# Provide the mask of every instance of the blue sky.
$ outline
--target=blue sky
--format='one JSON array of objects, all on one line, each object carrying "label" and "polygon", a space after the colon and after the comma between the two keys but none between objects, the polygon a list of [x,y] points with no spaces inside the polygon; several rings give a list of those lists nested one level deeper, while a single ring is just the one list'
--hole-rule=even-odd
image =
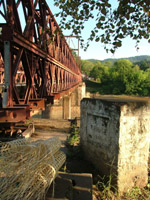
[{"label": "blue sky", "polygon": [[82,59],[90,59],[90,58],[102,60],[108,58],[118,58],[129,57],[143,55],[150,55],[150,44],[145,40],[141,40],[139,47],[140,48],[137,52],[135,46],[135,41],[131,40],[130,38],[126,38],[125,40],[124,38],[123,44],[121,48],[117,49],[114,55],[110,53],[106,53],[106,51],[104,49],[102,44],[94,42],[91,43],[90,46],[86,52],[85,52],[82,50],[80,50],[80,55]]},{"label": "blue sky", "polygon": [[[110,53],[106,53],[103,46],[104,45],[99,42],[91,42],[89,47],[87,51],[84,51],[84,50],[80,48],[80,55],[81,59],[97,59],[102,60],[108,58],[119,58],[135,56],[142,55],[150,55],[150,44],[146,41],[148,40],[141,40],[139,47],[140,49],[137,51],[135,47],[136,43],[136,42],[129,38],[127,38],[123,40],[123,44],[121,48],[117,49],[114,55]],[[83,31],[82,35],[85,39],[87,37],[87,33],[91,30],[93,22],[89,21],[90,22],[86,25],[84,30]],[[58,10],[57,8],[53,6],[53,1],[49,1],[47,0],[47,2],[53,14],[57,12]],[[115,8],[117,4],[117,0],[110,0],[110,1],[114,8]],[[67,31],[63,31],[64,35],[69,35],[69,32]],[[59,24],[59,18],[55,18],[58,22]],[[71,35],[71,32],[70,33]]]}]

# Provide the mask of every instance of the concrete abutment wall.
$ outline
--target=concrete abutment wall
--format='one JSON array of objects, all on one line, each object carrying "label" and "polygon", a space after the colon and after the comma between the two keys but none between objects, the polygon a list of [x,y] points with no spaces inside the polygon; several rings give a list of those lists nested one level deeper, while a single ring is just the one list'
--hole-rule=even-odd
[{"label": "concrete abutment wall", "polygon": [[126,192],[134,186],[144,187],[147,183],[148,179],[148,160],[149,154],[150,132],[150,109],[149,102],[145,100],[141,99],[107,99],[103,98],[99,99],[89,99],[87,98],[82,100],[81,105],[81,128],[80,132],[81,136],[81,145],[86,157],[91,161],[100,172],[105,175],[110,175],[111,172],[114,176],[114,180],[119,192]]},{"label": "concrete abutment wall", "polygon": [[43,118],[56,119],[72,119],[76,117],[80,117],[80,105],[81,99],[83,99],[85,97],[86,93],[86,87],[84,82],[81,82],[78,87],[72,92],[67,95],[63,96],[61,99],[55,100],[54,99],[54,104],[50,104],[46,105],[45,110],[42,115]]}]

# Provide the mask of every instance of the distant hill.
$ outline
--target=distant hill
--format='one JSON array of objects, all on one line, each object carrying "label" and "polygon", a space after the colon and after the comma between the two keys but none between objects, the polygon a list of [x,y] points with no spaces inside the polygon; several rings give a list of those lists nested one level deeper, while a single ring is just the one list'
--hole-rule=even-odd
[{"label": "distant hill", "polygon": [[92,59],[86,59],[89,61],[93,63],[94,64],[99,61],[103,63],[104,62],[111,61],[113,63],[117,61],[118,60],[123,59],[127,59],[131,61],[133,63],[142,62],[140,61],[146,60],[150,60],[150,56],[146,55],[140,55],[142,56],[128,57],[120,58],[116,59],[110,58],[102,60]]}]

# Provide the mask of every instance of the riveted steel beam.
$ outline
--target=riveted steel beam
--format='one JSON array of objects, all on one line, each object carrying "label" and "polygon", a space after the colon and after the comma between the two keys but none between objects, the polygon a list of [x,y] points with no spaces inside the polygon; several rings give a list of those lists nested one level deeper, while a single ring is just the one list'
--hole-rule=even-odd
[{"label": "riveted steel beam", "polygon": [[[43,103],[36,104],[39,102],[44,102],[40,100],[54,96],[60,96],[78,85],[82,81],[80,69],[76,62],[68,45],[52,13],[45,0],[4,0],[0,0],[0,14],[6,23],[0,24],[0,83],[4,84],[2,97],[3,99],[2,111],[5,107],[5,112],[8,116],[6,109],[13,109],[14,105],[22,106],[28,104],[34,109],[42,107],[43,110]],[[24,16],[24,26],[22,26],[21,19]],[[19,119],[14,118],[14,121]],[[39,106],[32,106],[37,105]]]}]

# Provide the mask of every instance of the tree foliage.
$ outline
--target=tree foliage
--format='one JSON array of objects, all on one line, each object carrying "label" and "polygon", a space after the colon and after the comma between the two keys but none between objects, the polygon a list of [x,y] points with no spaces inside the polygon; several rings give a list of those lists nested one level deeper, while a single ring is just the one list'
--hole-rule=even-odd
[{"label": "tree foliage", "polygon": [[89,61],[85,60],[82,60],[81,67],[81,72],[86,75],[89,75],[91,70],[93,69],[94,65],[94,64]]},{"label": "tree foliage", "polygon": [[[117,0],[117,6],[114,10],[109,0],[75,0],[77,1],[69,0],[54,0],[56,6],[58,6],[61,11],[58,15],[62,18],[60,23],[62,29],[71,29],[73,34],[79,37],[82,45],[86,48],[89,44],[89,42],[94,40],[98,42],[104,43],[104,47],[106,51],[110,50],[114,54],[115,49],[122,46],[122,40],[128,36],[133,39],[137,41],[137,50],[138,48],[138,44],[142,38],[146,39],[150,42],[150,0]],[[85,47],[83,44],[84,39],[80,37],[83,29],[84,29],[86,20],[87,21],[94,18],[95,27],[96,28],[92,29],[88,39],[87,45]]]},{"label": "tree foliage", "polygon": [[141,69],[145,71],[149,69],[150,69],[150,60],[147,59],[139,62],[136,62],[136,63],[140,68]]},{"label": "tree foliage", "polygon": [[133,64],[132,62],[127,59],[120,59],[122,60],[118,60],[110,67],[111,66],[106,66],[106,63],[102,64],[104,63],[97,62],[94,66],[90,72],[90,77],[94,79],[95,81],[100,83],[98,91],[102,94],[114,94],[118,95],[123,94],[129,95],[150,96],[150,69],[145,71],[140,69],[140,68],[137,64]]}]

